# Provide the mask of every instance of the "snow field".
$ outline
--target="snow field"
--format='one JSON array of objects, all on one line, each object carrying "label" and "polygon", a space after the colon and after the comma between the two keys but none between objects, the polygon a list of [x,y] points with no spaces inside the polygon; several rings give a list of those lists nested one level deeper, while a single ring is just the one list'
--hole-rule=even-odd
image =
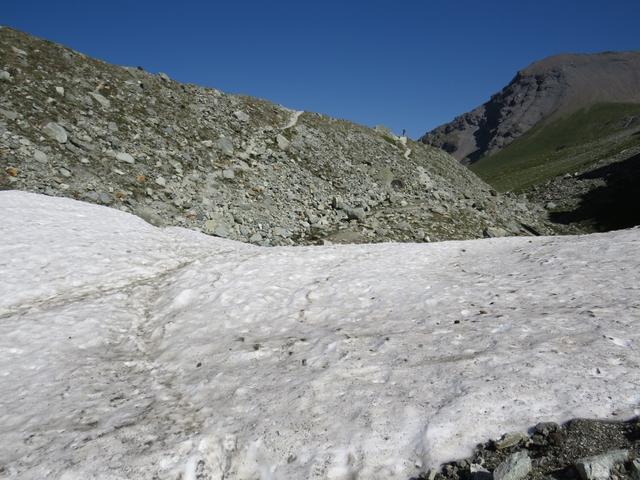
[{"label": "snow field", "polygon": [[0,233],[0,463],[7,478],[150,478],[291,479],[406,479],[431,466],[467,455],[475,444],[508,431],[525,429],[538,421],[560,421],[577,416],[622,418],[640,413],[640,268],[640,229],[577,237],[510,238],[460,242],[313,247],[259,248],[176,228],[158,229],[133,216],[104,207],[20,192],[0,192],[0,204],[6,215]]}]

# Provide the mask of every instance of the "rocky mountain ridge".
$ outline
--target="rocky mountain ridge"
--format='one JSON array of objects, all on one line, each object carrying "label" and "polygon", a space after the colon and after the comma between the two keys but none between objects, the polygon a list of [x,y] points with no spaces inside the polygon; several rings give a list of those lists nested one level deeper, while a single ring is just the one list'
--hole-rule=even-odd
[{"label": "rocky mountain ridge", "polygon": [[214,89],[178,83],[163,74],[151,74],[140,68],[123,68],[104,63],[67,48],[5,27],[0,30],[0,188],[39,192],[107,205],[136,214],[156,225],[179,225],[227,238],[263,245],[315,244],[324,242],[353,243],[388,241],[426,241],[551,232],[541,209],[516,196],[498,194],[443,151],[396,136],[383,128],[371,129],[309,112],[298,112],[254,98],[226,94]]},{"label": "rocky mountain ridge", "polygon": [[487,102],[473,110],[459,116],[449,123],[440,126],[426,133],[420,140],[424,143],[441,148],[450,153],[457,159],[468,164],[499,151],[540,123],[597,103],[640,103],[640,51],[627,52],[607,52],[595,54],[566,54],[553,56],[534,63],[519,72],[509,84]]}]

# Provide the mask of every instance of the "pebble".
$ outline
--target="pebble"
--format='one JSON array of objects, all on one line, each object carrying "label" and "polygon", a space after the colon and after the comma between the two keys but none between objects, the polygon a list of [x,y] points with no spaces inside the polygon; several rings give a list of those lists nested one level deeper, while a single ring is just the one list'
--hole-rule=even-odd
[{"label": "pebble", "polygon": [[158,177],[155,179],[155,183],[160,186],[163,187],[167,186],[166,185],[166,180],[162,177]]}]

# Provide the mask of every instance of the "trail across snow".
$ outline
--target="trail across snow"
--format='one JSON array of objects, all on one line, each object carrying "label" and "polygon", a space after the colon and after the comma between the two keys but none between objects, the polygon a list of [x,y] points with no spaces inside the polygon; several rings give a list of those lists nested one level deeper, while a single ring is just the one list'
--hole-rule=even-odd
[{"label": "trail across snow", "polygon": [[640,229],[578,237],[496,239],[461,242],[314,247],[259,248],[176,228],[158,229],[133,216],[101,206],[19,192],[0,192],[3,220],[0,239],[0,477],[27,479],[55,478],[148,479],[156,478],[273,479],[407,479],[432,465],[466,455],[477,442],[545,420],[561,421],[576,416],[622,418],[640,413]]}]

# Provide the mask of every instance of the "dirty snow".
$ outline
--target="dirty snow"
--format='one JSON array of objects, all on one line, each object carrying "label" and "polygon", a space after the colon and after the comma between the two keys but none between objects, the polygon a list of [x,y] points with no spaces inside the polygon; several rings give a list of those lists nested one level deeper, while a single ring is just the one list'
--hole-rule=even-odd
[{"label": "dirty snow", "polygon": [[216,479],[405,479],[441,462],[465,456],[476,443],[542,421],[561,421],[575,416],[624,418],[640,413],[640,229],[581,237],[513,238],[430,244],[259,248],[176,228],[158,229],[118,210],[62,199],[17,192],[0,192],[3,220],[0,239],[0,477],[27,479],[211,478]]}]

